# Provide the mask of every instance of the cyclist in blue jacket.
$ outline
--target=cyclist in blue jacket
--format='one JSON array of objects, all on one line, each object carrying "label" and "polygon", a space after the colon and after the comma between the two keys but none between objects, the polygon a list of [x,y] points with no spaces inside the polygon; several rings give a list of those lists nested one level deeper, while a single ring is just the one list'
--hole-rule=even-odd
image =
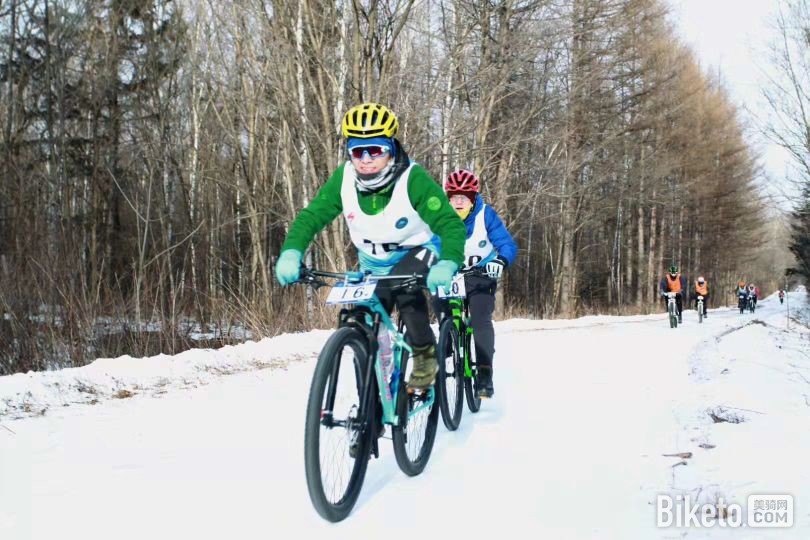
[{"label": "cyclist in blue jacket", "polygon": [[[478,267],[484,268],[488,275],[465,275],[465,285],[474,335],[478,373],[476,393],[479,397],[489,398],[494,394],[493,377],[493,360],[495,349],[495,337],[492,316],[494,310],[497,281],[501,276],[504,269],[513,263],[517,254],[517,246],[498,214],[491,206],[485,204],[479,192],[480,184],[478,177],[469,170],[456,170],[449,174],[445,184],[445,190],[451,205],[466,225],[466,238],[463,271]],[[437,313],[444,312],[446,304],[437,309]]]}]

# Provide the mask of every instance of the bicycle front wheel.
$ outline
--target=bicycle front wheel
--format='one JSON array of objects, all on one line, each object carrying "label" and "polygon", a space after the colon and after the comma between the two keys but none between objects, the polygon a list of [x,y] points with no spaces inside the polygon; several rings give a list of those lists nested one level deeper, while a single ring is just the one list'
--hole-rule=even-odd
[{"label": "bicycle front wheel", "polygon": [[392,427],[392,435],[395,457],[400,468],[406,475],[413,476],[420,474],[424,469],[430,457],[435,439],[440,406],[435,401],[437,384],[426,392],[408,393],[405,375],[407,371],[408,351],[404,349],[401,365],[401,378],[398,389],[396,407],[397,425]]},{"label": "bicycle front wheel", "polygon": [[460,357],[458,332],[452,317],[446,317],[440,326],[438,345],[437,349],[438,353],[439,368],[436,389],[443,421],[447,429],[451,431],[456,430],[459,426],[463,411],[464,387],[463,367]]},{"label": "bicycle front wheel", "polygon": [[345,327],[339,329],[330,337],[320,355],[312,378],[305,422],[305,470],[309,494],[316,511],[325,519],[332,522],[342,521],[350,513],[360,493],[368,465],[372,439],[370,426],[374,425],[376,408],[372,406],[369,411],[361,411],[362,381],[368,359],[368,349],[365,337],[356,329]]}]

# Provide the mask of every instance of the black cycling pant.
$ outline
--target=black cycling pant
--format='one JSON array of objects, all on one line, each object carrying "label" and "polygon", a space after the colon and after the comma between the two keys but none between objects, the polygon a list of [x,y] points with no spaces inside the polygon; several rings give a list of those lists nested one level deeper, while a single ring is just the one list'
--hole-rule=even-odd
[{"label": "black cycling pant", "polygon": [[[391,289],[399,284],[398,280],[383,280],[378,283],[375,292],[386,310],[390,315],[395,304],[406,328],[409,342],[413,347],[421,348],[435,343],[435,337],[430,326],[427,300],[424,291],[420,289],[409,291],[402,290],[392,291]],[[437,261],[437,257],[431,250],[421,247],[410,249],[406,256],[392,267],[390,274],[411,274],[415,273],[426,274],[431,266]]]}]

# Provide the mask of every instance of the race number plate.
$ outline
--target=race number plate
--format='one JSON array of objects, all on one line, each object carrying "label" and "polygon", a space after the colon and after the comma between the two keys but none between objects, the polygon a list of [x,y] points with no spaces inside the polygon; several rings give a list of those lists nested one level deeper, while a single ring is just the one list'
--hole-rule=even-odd
[{"label": "race number plate", "polygon": [[462,298],[466,297],[464,274],[457,274],[454,278],[449,291],[445,291],[441,286],[437,288],[437,296],[440,298]]},{"label": "race number plate", "polygon": [[360,283],[337,283],[330,291],[326,301],[327,304],[335,304],[356,303],[371,299],[377,284],[375,281],[367,281]]}]

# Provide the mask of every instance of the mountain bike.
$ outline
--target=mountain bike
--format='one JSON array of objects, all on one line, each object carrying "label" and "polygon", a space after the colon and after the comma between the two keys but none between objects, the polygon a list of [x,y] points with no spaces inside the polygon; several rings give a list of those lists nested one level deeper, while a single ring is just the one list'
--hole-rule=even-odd
[{"label": "mountain bike", "polygon": [[738,307],[741,315],[742,314],[743,314],[747,305],[747,295],[743,294],[738,294]]},{"label": "mountain bike", "polygon": [[697,299],[697,310],[699,319],[699,323],[703,322],[705,312],[704,311],[704,296],[698,294]]},{"label": "mountain bike", "polygon": [[669,318],[670,328],[677,328],[678,324],[678,320],[677,307],[676,299],[677,293],[673,292],[667,292],[665,294],[667,298],[667,307]]},{"label": "mountain bike", "polygon": [[753,296],[754,295],[749,295],[748,298],[748,308],[751,313],[755,313],[756,304],[755,300]]},{"label": "mountain bike", "polygon": [[[378,439],[384,432],[384,424],[390,425],[397,464],[404,473],[411,476],[421,474],[429,460],[435,439],[439,409],[435,404],[435,386],[425,391],[408,392],[407,385],[408,361],[412,350],[403,331],[402,321],[395,325],[374,291],[378,282],[386,280],[403,280],[392,290],[424,288],[424,275],[404,275],[371,276],[362,272],[335,273],[303,268],[300,282],[318,288],[328,285],[322,278],[335,280],[326,301],[330,304],[347,304],[339,313],[337,329],[327,341],[319,356],[312,379],[306,412],[304,446],[306,480],[311,501],[317,512],[326,520],[336,522],[346,518],[354,506],[360,493],[371,455],[379,457]],[[390,353],[382,359],[380,342],[391,344]]]},{"label": "mountain bike", "polygon": [[477,366],[476,362],[473,330],[470,317],[468,300],[466,296],[465,276],[472,275],[491,277],[483,268],[474,268],[456,275],[449,291],[439,288],[438,297],[446,300],[448,304],[447,315],[440,322],[437,352],[439,363],[436,389],[443,421],[448,430],[455,431],[459,426],[463,411],[463,402],[465,398],[470,412],[475,413],[480,410],[481,398],[476,395]]}]

